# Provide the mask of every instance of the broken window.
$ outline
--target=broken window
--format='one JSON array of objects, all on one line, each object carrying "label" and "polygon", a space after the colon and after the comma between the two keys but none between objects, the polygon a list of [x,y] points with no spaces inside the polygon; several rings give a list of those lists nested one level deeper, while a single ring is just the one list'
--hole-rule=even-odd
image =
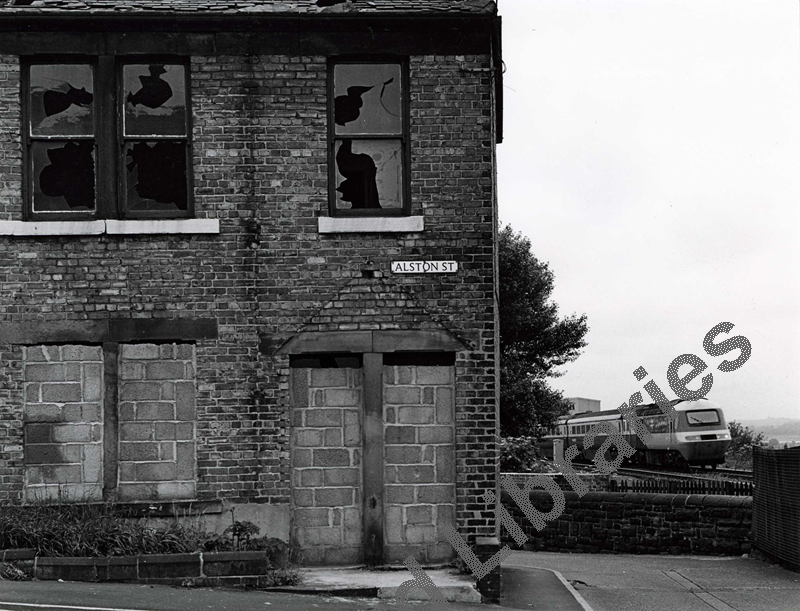
[{"label": "broken window", "polygon": [[88,214],[95,208],[95,137],[93,67],[89,64],[38,64],[30,66],[25,137],[28,151],[28,182],[32,195],[32,211],[58,214],[73,212]]},{"label": "broken window", "polygon": [[332,214],[344,216],[398,214],[407,214],[408,204],[406,189],[408,126],[405,109],[405,65],[400,63],[359,62],[337,62],[332,69],[333,86],[331,103],[333,184],[331,192]]},{"label": "broken window", "polygon": [[152,64],[131,64],[123,66],[124,112],[123,138],[125,142],[125,189],[124,200],[125,209],[138,217],[154,212],[187,211],[187,142],[186,77],[184,65]]},{"label": "broken window", "polygon": [[[66,60],[62,63],[26,60],[26,115],[24,132],[27,170],[26,191],[26,210],[31,220],[98,218],[175,218],[191,216],[190,165],[188,64],[163,59],[127,60],[121,66],[113,57],[101,57],[85,63]],[[114,180],[108,180],[109,173],[117,173]]]}]

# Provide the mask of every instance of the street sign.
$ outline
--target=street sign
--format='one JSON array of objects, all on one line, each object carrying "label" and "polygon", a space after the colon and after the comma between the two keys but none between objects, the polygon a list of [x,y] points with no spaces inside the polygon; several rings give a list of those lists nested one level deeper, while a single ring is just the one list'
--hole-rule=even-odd
[{"label": "street sign", "polygon": [[391,264],[391,272],[398,274],[411,274],[434,273],[457,273],[459,264],[455,261],[393,261]]}]

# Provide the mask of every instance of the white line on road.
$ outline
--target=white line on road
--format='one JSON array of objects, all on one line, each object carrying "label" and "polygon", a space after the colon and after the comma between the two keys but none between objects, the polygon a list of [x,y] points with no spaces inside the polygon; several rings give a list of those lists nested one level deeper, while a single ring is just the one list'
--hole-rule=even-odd
[{"label": "white line on road", "polygon": [[[6,605],[18,607],[27,607],[45,609],[66,609],[84,611],[150,611],[139,609],[91,607],[81,606],[75,606],[55,604],[40,604],[0,601],[0,605]],[[0,611],[20,611],[16,609],[12,610],[0,608]]]}]

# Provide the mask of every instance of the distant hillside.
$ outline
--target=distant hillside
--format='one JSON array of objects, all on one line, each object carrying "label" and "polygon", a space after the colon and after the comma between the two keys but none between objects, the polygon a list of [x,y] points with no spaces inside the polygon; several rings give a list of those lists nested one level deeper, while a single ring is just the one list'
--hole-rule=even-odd
[{"label": "distant hillside", "polygon": [[786,418],[767,418],[769,419],[749,420],[741,420],[740,423],[756,432],[761,432],[767,437],[778,435],[800,435],[800,419]]}]

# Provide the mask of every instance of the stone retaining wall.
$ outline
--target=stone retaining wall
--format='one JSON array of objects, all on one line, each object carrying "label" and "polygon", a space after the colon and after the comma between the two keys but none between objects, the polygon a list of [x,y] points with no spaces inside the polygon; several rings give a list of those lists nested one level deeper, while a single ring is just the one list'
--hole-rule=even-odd
[{"label": "stone retaining wall", "polygon": [[[566,508],[558,520],[548,521],[545,530],[537,532],[508,494],[503,492],[502,503],[530,539],[524,547],[532,550],[555,551],[607,552],[653,554],[665,553],[674,554],[735,555],[749,553],[753,498],[734,496],[590,492],[580,498],[575,492],[565,492]],[[553,508],[553,500],[549,493],[535,489],[530,495],[532,506],[545,514]],[[503,542],[515,547],[513,540],[503,528]]]},{"label": "stone retaining wall", "polygon": [[0,561],[12,561],[16,564],[31,571],[35,579],[99,582],[132,582],[173,585],[214,586],[250,586],[263,587],[272,585],[268,572],[273,568],[265,551],[222,552],[187,554],[146,555],[126,557],[37,557],[34,549],[0,550]]}]

